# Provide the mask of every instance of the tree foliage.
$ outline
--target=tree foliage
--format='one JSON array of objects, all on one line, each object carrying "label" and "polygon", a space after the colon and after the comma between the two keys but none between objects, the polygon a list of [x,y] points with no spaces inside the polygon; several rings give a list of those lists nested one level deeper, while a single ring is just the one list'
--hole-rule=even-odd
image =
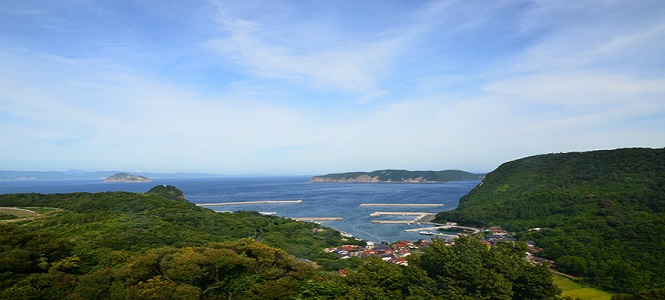
[{"label": "tree foliage", "polygon": [[493,247],[482,244],[478,238],[467,236],[458,238],[452,246],[448,246],[440,240],[434,240],[429,247],[423,249],[423,253],[410,260],[412,264],[424,270],[433,281],[436,287],[437,295],[445,299],[451,299],[469,297],[479,299],[551,299],[560,292],[553,283],[550,271],[545,265],[533,264],[525,260],[526,245],[507,242],[502,242]]},{"label": "tree foliage", "polygon": [[[198,207],[179,197],[170,187],[156,187],[172,192],[140,194],[123,192],[55,194],[51,195],[31,194],[0,195],[0,206],[52,207],[61,209],[40,217],[0,224],[0,299],[446,299],[503,298],[545,299],[556,293],[546,269],[528,264],[523,260],[524,246],[506,244],[490,249],[473,238],[463,238],[450,247],[436,241],[413,259],[410,267],[393,265],[376,258],[361,262],[357,259],[339,260],[321,250],[340,243],[339,233],[331,229],[311,230],[319,225],[257,214],[253,212],[219,213]],[[346,277],[334,275],[324,266],[296,257],[305,258],[346,269]]]},{"label": "tree foliage", "polygon": [[[498,225],[513,231],[522,232],[521,239],[534,240],[545,249],[540,255],[556,261],[556,267],[565,272],[585,277],[592,283],[605,288],[627,292],[636,292],[645,288],[665,286],[665,261],[658,255],[665,252],[665,149],[617,149],[619,150],[539,155],[505,163],[489,174],[481,184],[460,200],[459,209],[438,214],[436,221],[455,221],[460,223],[479,226]],[[541,232],[527,232],[527,228],[542,228]]]}]

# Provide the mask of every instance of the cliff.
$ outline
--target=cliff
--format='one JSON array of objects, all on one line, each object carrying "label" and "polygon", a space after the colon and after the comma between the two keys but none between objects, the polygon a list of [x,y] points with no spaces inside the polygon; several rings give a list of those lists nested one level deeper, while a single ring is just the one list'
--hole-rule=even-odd
[{"label": "cliff", "polygon": [[427,171],[390,170],[389,170],[379,170],[370,172],[358,172],[336,173],[313,177],[310,181],[318,183],[325,182],[342,182],[361,183],[384,182],[424,183],[433,182],[444,182],[466,180],[482,179],[484,175],[475,174],[459,170]]}]

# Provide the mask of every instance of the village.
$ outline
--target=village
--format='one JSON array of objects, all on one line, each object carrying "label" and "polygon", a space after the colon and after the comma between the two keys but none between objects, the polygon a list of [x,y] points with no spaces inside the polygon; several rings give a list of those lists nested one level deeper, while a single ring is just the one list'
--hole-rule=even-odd
[{"label": "village", "polygon": [[[408,262],[407,257],[419,249],[429,246],[430,241],[425,239],[420,239],[416,241],[403,240],[393,243],[375,243],[370,241],[366,241],[366,246],[362,246],[349,244],[336,247],[326,248],[325,251],[329,253],[335,253],[342,259],[348,259],[354,257],[365,259],[371,257],[379,257],[384,261],[398,265],[408,266]],[[502,241],[513,242],[518,241],[508,232],[498,227],[494,226],[481,231],[483,236],[480,242],[491,247]],[[525,258],[529,261],[536,263],[548,263],[553,264],[554,262],[535,256],[543,248],[537,248],[533,241],[526,241],[528,249]],[[454,235],[442,234],[435,237],[441,239],[448,245],[454,244]],[[343,236],[350,237],[347,233],[342,233]]]}]

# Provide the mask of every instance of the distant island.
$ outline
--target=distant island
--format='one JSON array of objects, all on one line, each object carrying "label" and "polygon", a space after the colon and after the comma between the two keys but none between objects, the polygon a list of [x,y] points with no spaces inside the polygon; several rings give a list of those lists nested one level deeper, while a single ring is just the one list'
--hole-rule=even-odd
[{"label": "distant island", "polygon": [[[0,180],[60,180],[64,179],[68,180],[89,179],[101,179],[123,172],[118,170],[102,171],[83,171],[79,170],[57,171],[22,171],[0,170]],[[209,178],[226,177],[230,175],[202,173],[186,173],[182,172],[174,173],[137,172],[136,172],[132,172],[133,174],[151,178]]]},{"label": "distant island", "polygon": [[310,179],[310,182],[320,183],[327,182],[373,183],[378,182],[393,182],[416,183],[446,182],[453,181],[484,179],[484,175],[458,170],[428,171],[391,170],[377,170],[370,172],[358,172],[336,173],[319,176],[315,176]]},{"label": "distant island", "polygon": [[117,174],[110,176],[105,179],[104,178],[104,182],[149,182],[152,180],[148,178],[143,176],[129,174],[127,173],[117,173]]}]

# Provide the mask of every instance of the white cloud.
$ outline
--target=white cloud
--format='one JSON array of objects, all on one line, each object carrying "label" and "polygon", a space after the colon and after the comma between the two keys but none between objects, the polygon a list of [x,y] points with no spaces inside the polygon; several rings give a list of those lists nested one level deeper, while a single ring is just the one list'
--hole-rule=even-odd
[{"label": "white cloud", "polygon": [[[124,68],[120,69],[94,62],[94,68],[68,60],[55,59],[51,57],[43,58],[37,63],[32,55],[32,61],[43,69],[22,68],[26,57],[5,55],[3,64],[10,73],[0,74],[0,80],[13,88],[0,90],[0,112],[11,117],[0,121],[3,134],[3,155],[5,159],[25,160],[38,157],[56,157],[60,159],[75,156],[82,160],[102,160],[141,164],[154,167],[154,161],[173,161],[171,168],[204,167],[207,161],[214,166],[214,160],[227,161],[229,165],[236,165],[245,160],[249,163],[265,149],[284,147],[300,143],[297,137],[308,126],[298,112],[257,99],[249,98],[241,93],[212,98],[161,82],[134,70]],[[63,76],[56,71],[67,68],[68,73]]]},{"label": "white cloud", "polygon": [[303,53],[299,53],[299,49],[311,47],[302,45],[306,40],[291,40],[280,43],[272,43],[264,35],[283,34],[257,22],[239,19],[231,20],[224,18],[221,23],[222,29],[230,34],[227,38],[217,38],[209,41],[208,46],[214,51],[229,60],[248,68],[254,74],[271,78],[284,79],[306,86],[312,86],[326,90],[338,89],[350,93],[359,94],[364,97],[375,97],[383,93],[379,88],[377,82],[381,72],[385,69],[385,65],[396,47],[392,40],[383,40],[359,44],[351,40],[343,41],[344,46],[318,48],[314,50],[307,50]]},{"label": "white cloud", "polygon": [[591,73],[561,73],[549,72],[540,74],[521,76],[508,79],[495,81],[486,86],[486,92],[497,95],[514,102],[518,101],[523,102],[558,104],[568,106],[589,106],[600,107],[611,104],[638,104],[642,102],[654,102],[665,94],[665,79],[645,79],[624,75],[614,75]]},{"label": "white cloud", "polygon": [[597,67],[602,66],[611,69],[616,69],[622,66],[647,66],[654,63],[663,64],[662,55],[665,45],[662,41],[665,37],[665,22],[662,18],[665,8],[660,1],[625,2],[621,1],[586,1],[573,3],[557,1],[537,1],[521,18],[523,34],[538,36],[536,43],[521,53],[514,60],[516,71],[545,71]]}]

